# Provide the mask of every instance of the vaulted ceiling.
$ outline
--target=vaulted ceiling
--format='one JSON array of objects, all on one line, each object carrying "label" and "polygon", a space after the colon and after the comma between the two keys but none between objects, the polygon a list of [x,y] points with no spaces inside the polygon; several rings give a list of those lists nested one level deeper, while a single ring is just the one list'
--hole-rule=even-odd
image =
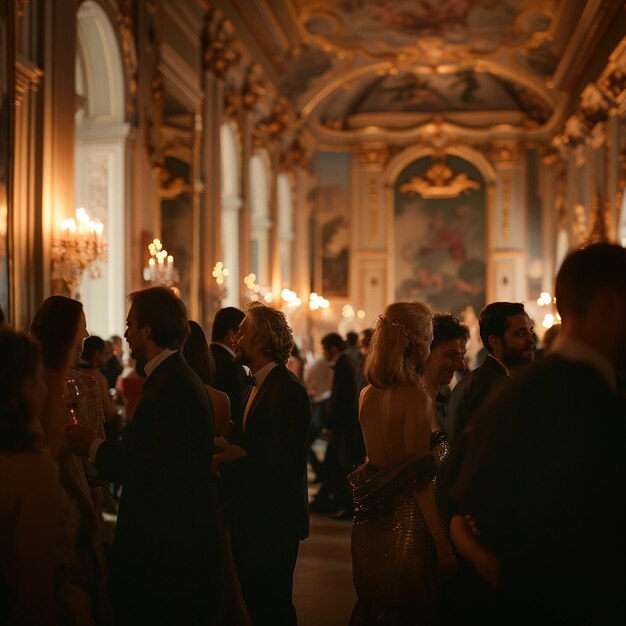
[{"label": "vaulted ceiling", "polygon": [[626,33],[625,3],[620,0],[226,0],[216,2],[240,33],[246,32],[249,45],[272,82],[323,144],[354,143],[392,137],[410,139],[435,126],[471,136],[488,132],[492,137],[523,137],[545,141],[560,130],[586,80],[596,78],[610,52]]}]

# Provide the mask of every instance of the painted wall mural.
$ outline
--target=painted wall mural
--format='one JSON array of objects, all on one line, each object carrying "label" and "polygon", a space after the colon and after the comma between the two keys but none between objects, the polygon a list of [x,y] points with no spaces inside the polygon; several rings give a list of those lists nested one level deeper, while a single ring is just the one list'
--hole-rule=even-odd
[{"label": "painted wall mural", "polygon": [[350,153],[341,153],[319,152],[314,159],[314,167],[319,181],[315,199],[315,216],[318,244],[315,248],[321,258],[316,259],[316,265],[321,266],[321,280],[317,278],[315,289],[325,297],[348,297],[348,289],[350,238]]},{"label": "painted wall mural", "polygon": [[[430,304],[435,312],[451,312],[458,315],[470,305],[478,312],[485,302],[486,266],[486,236],[485,232],[486,200],[484,181],[478,170],[466,160],[449,155],[445,160],[426,157],[413,162],[402,171],[394,186],[395,266],[396,299],[423,300]],[[450,170],[444,177],[434,175],[445,168]],[[432,184],[430,193],[424,186],[429,180]],[[458,180],[475,182],[458,186]]]}]

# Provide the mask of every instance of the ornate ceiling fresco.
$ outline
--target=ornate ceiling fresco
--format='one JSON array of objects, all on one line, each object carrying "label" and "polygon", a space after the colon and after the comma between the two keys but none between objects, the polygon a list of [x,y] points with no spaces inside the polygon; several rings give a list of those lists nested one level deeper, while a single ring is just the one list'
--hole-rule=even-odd
[{"label": "ornate ceiling fresco", "polygon": [[433,124],[457,135],[483,130],[504,138],[527,136],[545,140],[556,133],[571,109],[573,84],[582,76],[592,50],[598,45],[623,3],[616,0],[270,0],[232,0],[219,3],[224,11],[246,27],[268,63],[274,83],[323,144],[353,143],[404,136],[408,139]]}]

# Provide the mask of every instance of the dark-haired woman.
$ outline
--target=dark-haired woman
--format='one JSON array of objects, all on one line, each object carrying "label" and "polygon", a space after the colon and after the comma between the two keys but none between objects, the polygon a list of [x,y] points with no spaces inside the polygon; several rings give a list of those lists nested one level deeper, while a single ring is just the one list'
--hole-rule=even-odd
[{"label": "dark-haired woman", "polygon": [[53,626],[59,623],[60,614],[56,596],[55,578],[57,565],[56,554],[61,521],[61,491],[57,466],[42,450],[41,428],[38,421],[47,393],[39,349],[27,336],[5,327],[0,330],[0,450],[0,624]]},{"label": "dark-haired woman", "polygon": [[213,404],[215,425],[215,437],[230,438],[231,411],[229,398],[227,394],[214,388],[211,384],[214,380],[216,371],[214,359],[209,348],[205,333],[197,322],[189,320],[190,333],[183,347],[183,355],[190,366],[199,376],[206,386]]},{"label": "dark-haired woman", "polygon": [[71,505],[66,511],[68,526],[76,525],[76,536],[69,538],[65,545],[60,547],[65,563],[62,576],[61,601],[71,618],[70,623],[83,625],[94,624],[100,626],[110,624],[111,616],[106,590],[107,566],[101,531],[101,520],[97,514],[82,460],[69,450],[65,436],[65,427],[71,422],[70,411],[66,402],[66,382],[71,368],[82,352],[83,340],[88,336],[83,308],[81,302],[59,295],[53,295],[44,300],[36,312],[31,324],[31,333],[41,346],[44,368],[44,375],[48,392],[41,420],[46,444],[53,459],[58,463],[62,487],[71,498]]}]

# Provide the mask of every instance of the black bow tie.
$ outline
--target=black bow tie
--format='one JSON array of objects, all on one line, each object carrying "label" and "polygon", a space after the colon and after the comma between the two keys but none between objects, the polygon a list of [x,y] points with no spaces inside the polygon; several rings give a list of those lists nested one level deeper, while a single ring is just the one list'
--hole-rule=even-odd
[{"label": "black bow tie", "polygon": [[252,375],[250,374],[246,376],[246,379],[249,385],[252,386],[256,386],[257,384],[256,378]]}]

